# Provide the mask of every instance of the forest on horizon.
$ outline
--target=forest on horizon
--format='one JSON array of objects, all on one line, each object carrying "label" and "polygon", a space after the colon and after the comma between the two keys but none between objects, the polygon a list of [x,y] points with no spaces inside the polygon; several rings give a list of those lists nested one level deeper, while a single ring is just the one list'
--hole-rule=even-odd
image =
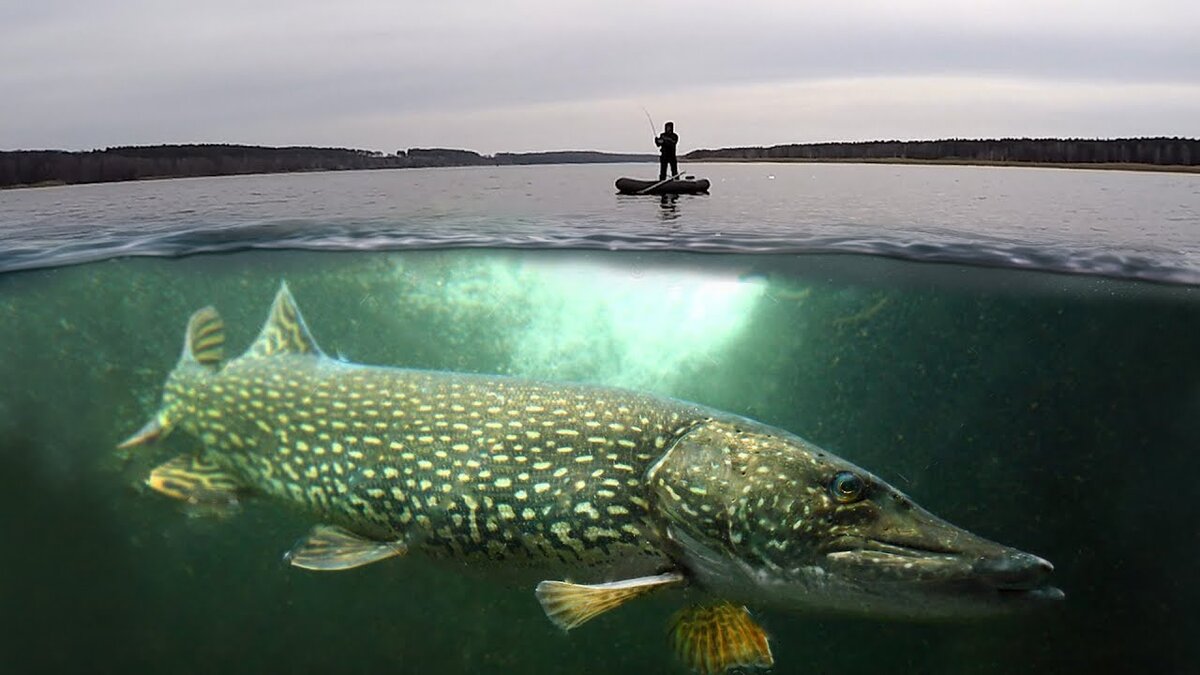
[{"label": "forest on horizon", "polygon": [[[444,148],[412,148],[391,153],[347,148],[273,147],[221,144],[188,144],[182,145],[126,146],[86,151],[36,150],[0,151],[0,187],[9,187],[125,181],[146,179],[312,171],[580,163],[655,162],[657,155],[574,151],[481,154],[468,150]],[[874,141],[839,143],[818,143],[694,150],[679,157],[685,161],[806,161],[941,161],[1083,165],[1109,164],[1184,167],[1200,166],[1200,139],[1158,137],[1110,139],[949,139],[929,141]]]},{"label": "forest on horizon", "polygon": [[221,144],[188,144],[181,145],[125,146],[87,151],[39,150],[0,151],[0,187],[34,186],[127,181],[144,179],[319,171],[354,170],[551,163],[590,163],[652,161],[656,155],[569,151],[525,153],[500,153],[490,156],[467,150],[443,148],[412,148],[391,153],[350,148],[292,147],[274,147]]},{"label": "forest on horizon", "polygon": [[1148,137],[1143,138],[1093,139],[1025,138],[985,139],[947,139],[927,141],[882,141],[814,143],[696,150],[688,153],[684,159],[699,160],[737,159],[742,160],[896,160],[986,162],[1004,163],[1073,164],[1136,164],[1183,167],[1200,165],[1200,140],[1174,137]]}]

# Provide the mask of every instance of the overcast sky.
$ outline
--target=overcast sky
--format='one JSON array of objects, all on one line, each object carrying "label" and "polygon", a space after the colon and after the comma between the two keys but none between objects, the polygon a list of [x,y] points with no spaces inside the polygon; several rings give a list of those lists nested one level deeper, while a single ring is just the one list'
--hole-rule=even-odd
[{"label": "overcast sky", "polygon": [[681,149],[819,141],[943,137],[1200,135],[1200,0],[978,0],[690,2],[534,0],[0,0],[0,148],[87,149],[114,145],[196,142],[348,146],[390,151],[417,146],[463,147],[483,152],[569,149],[653,152],[644,106],[658,125],[673,118],[681,135]]}]

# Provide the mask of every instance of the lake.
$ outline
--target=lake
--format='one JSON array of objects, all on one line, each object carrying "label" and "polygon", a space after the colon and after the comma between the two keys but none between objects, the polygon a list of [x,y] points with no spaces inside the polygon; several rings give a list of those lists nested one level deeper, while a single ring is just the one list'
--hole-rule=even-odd
[{"label": "lake", "polygon": [[1090,273],[1195,284],[1200,282],[1197,236],[1200,183],[1193,174],[948,166],[832,164],[694,164],[683,169],[712,179],[712,195],[684,199],[613,196],[612,181],[619,175],[647,176],[655,171],[651,165],[592,165],[481,167],[220,177],[0,191],[0,271],[79,262],[120,255],[180,254],[261,248],[363,249],[469,246],[742,252],[839,252],[887,255],[910,259]]},{"label": "lake", "polygon": [[0,642],[21,671],[138,669],[180,672],[684,672],[667,649],[666,622],[674,611],[704,595],[703,583],[648,595],[565,634],[547,620],[528,582],[416,555],[331,574],[295,569],[282,557],[318,520],[277,500],[246,495],[236,510],[212,512],[169,499],[145,484],[151,470],[176,455],[197,453],[207,441],[182,429],[149,446],[115,448],[157,413],[165,379],[179,360],[189,315],[211,304],[223,316],[226,362],[251,346],[285,280],[317,344],[336,361],[613,386],[689,401],[784,429],[862,467],[960,528],[1047,559],[1066,599],[1009,615],[918,621],[750,606],[752,617],[768,631],[778,673],[1014,673],[1190,671],[1200,656],[1200,586],[1190,568],[1200,542],[1193,477],[1200,473],[1200,176],[1152,173],[968,167],[831,164],[694,164],[684,169],[714,181],[711,195],[673,198],[615,196],[617,175],[651,175],[652,165],[506,167],[246,176],[0,191],[0,518],[8,545],[0,596],[11,621]]}]

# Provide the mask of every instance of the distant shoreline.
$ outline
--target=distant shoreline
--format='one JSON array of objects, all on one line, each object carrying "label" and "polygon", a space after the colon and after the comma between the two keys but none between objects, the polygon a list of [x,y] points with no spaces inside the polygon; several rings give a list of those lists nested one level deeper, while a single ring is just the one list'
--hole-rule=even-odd
[{"label": "distant shoreline", "polygon": [[938,159],[890,158],[731,158],[716,157],[695,158],[680,157],[680,163],[755,163],[868,164],[927,165],[1045,168],[1157,172],[1194,174],[1200,172],[1200,165],[1164,165],[1140,163],[1119,163],[1051,162],[1004,160],[975,160],[950,158]]},{"label": "distant shoreline", "polygon": [[1082,169],[1157,171],[1200,173],[1200,140],[1180,137],[1137,137],[1102,139],[1045,137],[1041,138],[1002,138],[982,139],[948,138],[936,140],[894,140],[800,143],[766,146],[750,146],[695,150],[680,159],[688,161],[716,161],[857,162],[897,164],[941,164],[1009,167],[1013,166]]},{"label": "distant shoreline", "polygon": [[[730,163],[734,165],[749,165],[754,162],[763,165],[881,165],[936,166],[1079,169],[1083,171],[1125,171],[1159,173],[1200,174],[1200,166],[1162,165],[1142,165],[1130,162],[1097,163],[1093,162],[1047,162],[948,160],[917,160],[894,156],[887,159],[801,159],[797,157],[761,157],[757,159],[742,157],[706,157],[699,159],[678,158],[680,165],[707,165],[711,163]],[[0,185],[0,190],[27,190],[75,185],[107,185],[117,183],[141,183],[152,180],[178,180],[188,178],[232,178],[241,175],[276,175],[294,173],[333,173],[343,171],[387,171],[400,168],[444,168],[522,166],[534,166],[532,162],[525,165],[464,165],[456,167],[391,167],[340,169],[335,168],[295,169],[291,171],[270,171],[189,175],[152,175],[135,179],[90,181],[86,183],[68,183],[64,180],[45,180],[40,183],[9,185]],[[601,165],[614,162],[562,162]],[[539,162],[539,166],[549,166],[556,162]]]},{"label": "distant shoreline", "polygon": [[315,172],[324,171],[548,164],[588,164],[657,161],[657,155],[645,153],[615,153],[573,150],[482,155],[474,151],[448,148],[411,148],[388,153],[361,149],[299,146],[275,147],[222,144],[188,144],[184,145],[127,146],[85,151],[41,150],[0,151],[0,188],[24,188],[182,178]]},{"label": "distant shoreline", "polygon": [[[86,151],[38,150],[0,151],[0,189],[120,182],[157,179],[351,170],[552,164],[657,163],[657,154],[615,153],[581,150],[484,154],[455,148],[411,148],[388,153],[364,149],[298,146],[276,147],[224,144],[175,144],[169,145],[115,147]],[[1049,168],[1200,173],[1200,140],[1186,138],[1143,137],[1106,139],[1026,138],[835,142],[693,150],[679,157],[680,162],[775,162],[911,164]]]}]

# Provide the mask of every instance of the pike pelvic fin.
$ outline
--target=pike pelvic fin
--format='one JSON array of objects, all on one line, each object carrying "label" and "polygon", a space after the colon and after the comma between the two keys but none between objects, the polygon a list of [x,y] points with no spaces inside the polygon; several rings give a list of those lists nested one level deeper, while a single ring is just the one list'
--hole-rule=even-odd
[{"label": "pike pelvic fin", "polygon": [[215,308],[209,306],[195,312],[190,318],[187,327],[184,350],[181,360],[185,362],[193,361],[198,364],[212,369],[219,367],[224,353],[225,331],[223,320]]},{"label": "pike pelvic fin", "polygon": [[691,670],[702,675],[719,675],[734,668],[770,668],[774,662],[766,633],[750,616],[746,608],[726,601],[710,605],[695,605],[686,607],[674,615],[669,626],[669,642],[678,659]]},{"label": "pike pelvic fin", "polygon": [[145,482],[150,488],[169,497],[186,502],[191,505],[211,509],[223,515],[238,507],[240,493],[244,491],[244,486],[216,464],[201,457],[182,454],[153,469]]},{"label": "pike pelvic fin", "polygon": [[663,574],[592,585],[577,584],[561,581],[541,581],[535,589],[535,594],[547,616],[554,624],[565,630],[570,630],[609,610],[664,586],[682,583],[684,579],[683,575],[673,572]]},{"label": "pike pelvic fin", "polygon": [[320,356],[324,355],[307,327],[285,282],[284,282],[277,293],[268,318],[255,341],[243,356],[250,358],[264,358],[282,354],[292,354]]},{"label": "pike pelvic fin", "polygon": [[350,569],[407,553],[407,545],[402,541],[382,541],[366,538],[342,527],[331,525],[317,525],[284,556],[285,561],[294,566],[315,571],[338,571]]}]

